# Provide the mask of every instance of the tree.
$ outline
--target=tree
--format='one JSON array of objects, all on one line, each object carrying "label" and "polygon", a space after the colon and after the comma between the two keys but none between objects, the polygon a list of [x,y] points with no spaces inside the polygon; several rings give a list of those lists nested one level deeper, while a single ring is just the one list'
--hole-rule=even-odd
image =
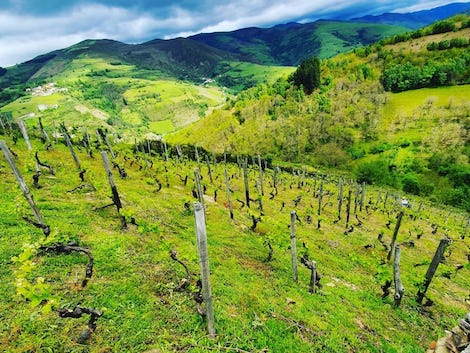
[{"label": "tree", "polygon": [[320,60],[316,57],[312,57],[302,61],[292,77],[293,84],[299,87],[302,86],[306,94],[311,94],[314,90],[320,86]]}]

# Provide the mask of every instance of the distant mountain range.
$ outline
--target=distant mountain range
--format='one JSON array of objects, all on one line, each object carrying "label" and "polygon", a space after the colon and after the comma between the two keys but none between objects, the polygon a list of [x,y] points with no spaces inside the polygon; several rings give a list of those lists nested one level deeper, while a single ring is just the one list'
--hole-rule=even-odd
[{"label": "distant mountain range", "polygon": [[71,60],[82,56],[99,57],[109,62],[125,63],[144,69],[157,71],[164,75],[179,79],[200,82],[202,77],[213,77],[221,73],[217,69],[220,63],[229,61],[248,62],[264,65],[273,65],[296,66],[303,59],[314,55],[324,59],[408,30],[426,25],[459,12],[469,11],[470,3],[455,3],[430,10],[406,14],[387,14],[357,18],[351,21],[339,21],[321,20],[307,24],[291,23],[283,24],[268,28],[247,28],[229,32],[205,33],[185,38],[166,40],[157,39],[142,44],[132,45],[110,40],[86,40],[70,47],[51,52],[15,66],[4,69],[0,68],[0,88],[4,88],[49,78],[63,71]]},{"label": "distant mountain range", "polygon": [[433,9],[407,13],[386,13],[375,16],[366,16],[352,19],[349,21],[358,22],[377,23],[402,26],[411,29],[417,29],[430,24],[436,21],[445,19],[458,13],[470,13],[470,2],[464,3],[454,3],[438,7]]}]

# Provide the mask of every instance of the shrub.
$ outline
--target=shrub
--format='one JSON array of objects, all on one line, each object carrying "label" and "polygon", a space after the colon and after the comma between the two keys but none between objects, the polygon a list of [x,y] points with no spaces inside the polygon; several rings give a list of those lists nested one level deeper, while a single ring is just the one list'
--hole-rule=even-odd
[{"label": "shrub", "polygon": [[401,181],[402,183],[402,188],[405,192],[417,195],[421,195],[421,189],[420,182],[417,175],[412,173],[409,173],[404,176]]}]

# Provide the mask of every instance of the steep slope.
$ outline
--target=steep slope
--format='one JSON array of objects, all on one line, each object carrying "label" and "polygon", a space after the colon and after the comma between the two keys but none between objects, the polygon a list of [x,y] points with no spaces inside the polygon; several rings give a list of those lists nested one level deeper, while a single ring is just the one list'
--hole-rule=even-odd
[{"label": "steep slope", "polygon": [[[194,146],[181,146],[181,156],[169,145],[169,159],[165,158],[161,142],[144,142],[139,146],[112,145],[116,158],[112,159],[114,179],[122,207],[119,214],[113,204],[109,207],[111,191],[99,151],[108,147],[91,134],[89,152],[81,147],[83,135],[75,130],[73,141],[77,156],[86,172],[82,181],[69,149],[62,143],[42,143],[32,121],[27,121],[31,144],[41,160],[54,168],[54,176],[44,167],[37,188],[33,186],[34,158],[21,137],[15,143],[11,130],[0,130],[0,137],[16,153],[15,163],[28,185],[44,223],[50,226],[51,232],[46,238],[42,230],[27,221],[34,217],[4,157],[0,156],[0,236],[4,241],[0,242],[0,315],[0,350],[13,353],[29,351],[86,352],[264,352],[421,352],[463,316],[468,308],[469,266],[467,258],[469,242],[464,215],[452,209],[436,208],[421,198],[411,200],[411,208],[402,207],[395,191],[360,186],[350,179],[308,168],[283,171],[268,164],[261,175],[257,164],[248,164],[247,181],[253,203],[247,208],[243,169],[234,163],[224,163],[222,154],[214,164],[212,154],[199,149],[202,176],[216,337],[211,340],[206,333],[206,319],[199,314],[206,304],[200,302],[200,276],[193,207],[195,189],[194,172],[199,163],[194,160]],[[386,260],[394,229],[401,249],[401,278],[406,291],[399,307],[394,303],[393,290],[385,285],[393,279],[392,261]],[[421,306],[414,299],[441,238],[452,239]],[[303,263],[309,264],[316,260],[317,280],[313,293],[308,292],[311,272]],[[235,219],[230,218],[225,189],[225,174],[230,185]],[[291,237],[295,229],[297,281],[293,279]],[[79,246],[93,256],[93,270],[89,271],[89,259],[84,252],[70,250]],[[102,314],[91,322],[84,307]],[[396,218],[401,211],[403,215],[400,228]],[[52,135],[52,125],[45,125],[46,131]],[[122,228],[122,216],[128,225]],[[264,182],[263,196],[260,180]]]}]

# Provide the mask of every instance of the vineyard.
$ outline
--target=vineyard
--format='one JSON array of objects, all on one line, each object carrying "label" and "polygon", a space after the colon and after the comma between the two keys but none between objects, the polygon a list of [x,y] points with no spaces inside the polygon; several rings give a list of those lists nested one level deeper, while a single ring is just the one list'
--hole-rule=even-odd
[{"label": "vineyard", "polygon": [[[469,216],[463,211],[433,204],[416,196],[408,197],[393,190],[354,182],[351,177],[300,165],[276,165],[253,152],[252,156],[219,155],[194,146],[168,146],[164,141],[148,140],[132,145],[114,144],[112,136],[102,130],[90,135],[88,131],[60,126],[60,132],[38,122],[26,124],[1,121],[0,196],[1,221],[0,268],[2,279],[0,286],[0,349],[7,352],[398,352],[422,352],[470,310],[470,267]],[[198,248],[201,230],[207,237],[207,258]]]}]

